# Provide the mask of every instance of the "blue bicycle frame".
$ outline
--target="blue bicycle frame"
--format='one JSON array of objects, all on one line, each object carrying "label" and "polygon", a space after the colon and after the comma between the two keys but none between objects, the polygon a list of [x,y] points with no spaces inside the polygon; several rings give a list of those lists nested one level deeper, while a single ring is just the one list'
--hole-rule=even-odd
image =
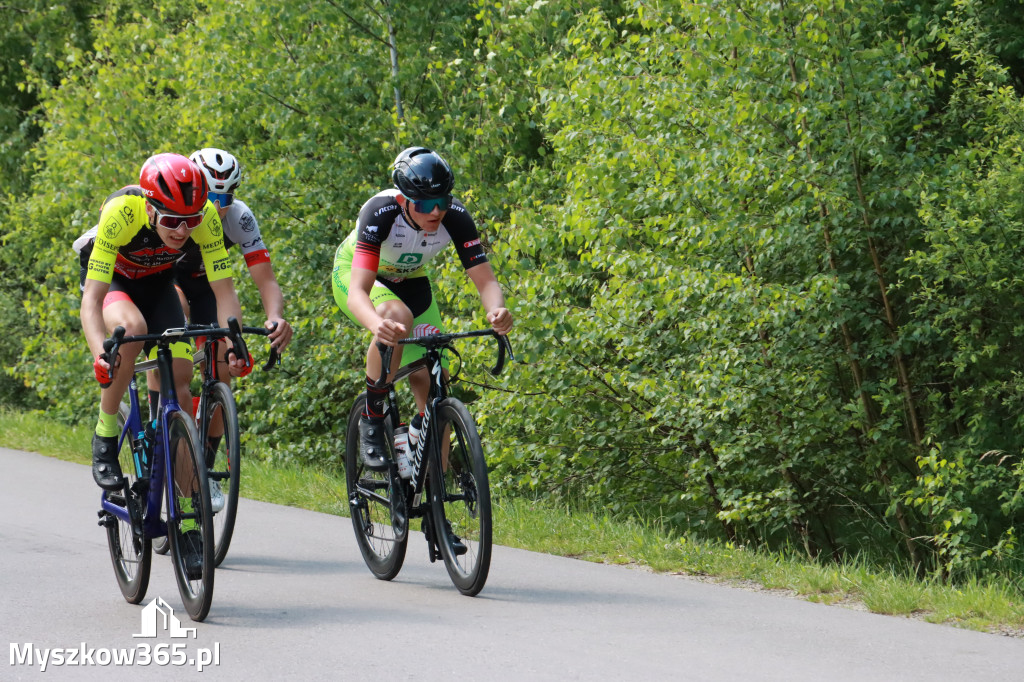
[{"label": "blue bicycle frame", "polygon": [[129,412],[118,441],[118,453],[127,439],[131,442],[136,473],[139,481],[147,481],[146,503],[141,520],[132,518],[133,509],[127,503],[129,496],[125,490],[125,502],[123,506],[110,500],[108,491],[104,491],[101,497],[101,509],[130,524],[136,531],[141,529],[144,536],[152,538],[167,536],[167,523],[160,518],[161,496],[166,490],[166,501],[170,522],[179,522],[176,507],[173,503],[171,486],[164,486],[164,481],[172,480],[171,458],[163,456],[169,451],[168,417],[171,413],[181,409],[171,381],[162,381],[158,426],[154,433],[158,435],[152,446],[152,462],[142,461],[149,454],[144,447],[138,447],[146,437],[138,393],[137,375],[158,366],[162,376],[171,376],[171,350],[162,344],[157,351],[157,360],[137,363],[129,387]]}]

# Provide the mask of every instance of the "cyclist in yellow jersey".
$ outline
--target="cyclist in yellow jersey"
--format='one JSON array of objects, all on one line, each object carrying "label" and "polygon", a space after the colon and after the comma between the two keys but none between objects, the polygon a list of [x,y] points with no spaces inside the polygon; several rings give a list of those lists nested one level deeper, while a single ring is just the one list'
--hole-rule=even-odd
[{"label": "cyclist in yellow jersey", "polygon": [[[103,341],[118,326],[124,327],[127,335],[157,333],[186,323],[174,285],[173,266],[190,240],[199,244],[217,304],[219,322],[224,326],[230,315],[242,320],[240,305],[234,289],[219,216],[214,206],[207,201],[208,190],[203,173],[192,161],[178,154],[159,154],[149,158],[142,166],[139,185],[126,187],[109,196],[102,207],[99,224],[74,242],[80,255],[82,292],[81,323],[94,360],[95,377],[102,387],[100,413],[93,440],[93,475],[96,483],[106,490],[118,490],[123,483],[117,453],[117,410],[132,376],[136,356],[141,349],[150,354],[156,344],[125,344],[117,358],[103,358]],[[191,350],[187,343],[172,344],[174,383],[180,402],[187,404],[192,373]],[[245,361],[233,354],[229,367],[232,374],[239,375],[245,369]]]}]

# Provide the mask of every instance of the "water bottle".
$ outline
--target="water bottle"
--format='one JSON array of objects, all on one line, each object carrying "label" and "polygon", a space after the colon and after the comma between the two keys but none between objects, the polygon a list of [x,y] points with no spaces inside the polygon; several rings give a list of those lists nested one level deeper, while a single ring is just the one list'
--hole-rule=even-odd
[{"label": "water bottle", "polygon": [[403,478],[407,479],[411,478],[412,472],[412,467],[408,455],[409,427],[403,424],[396,428],[394,434],[395,456],[399,474]]},{"label": "water bottle", "polygon": [[424,416],[422,412],[414,416],[408,428],[408,453],[414,453],[418,445],[420,434],[420,428],[422,424],[423,416]]}]

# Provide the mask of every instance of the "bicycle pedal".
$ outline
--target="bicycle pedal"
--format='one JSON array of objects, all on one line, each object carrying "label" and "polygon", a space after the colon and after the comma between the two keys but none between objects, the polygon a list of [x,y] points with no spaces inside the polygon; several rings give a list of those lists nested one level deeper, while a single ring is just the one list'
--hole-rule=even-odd
[{"label": "bicycle pedal", "polygon": [[97,526],[108,528],[116,526],[116,519],[109,513],[101,509],[98,513],[99,518],[97,522]]}]

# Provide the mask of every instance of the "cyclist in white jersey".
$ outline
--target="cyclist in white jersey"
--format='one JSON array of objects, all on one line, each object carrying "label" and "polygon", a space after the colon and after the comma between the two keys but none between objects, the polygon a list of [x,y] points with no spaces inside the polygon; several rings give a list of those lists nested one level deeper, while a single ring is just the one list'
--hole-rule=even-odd
[{"label": "cyclist in white jersey", "polygon": [[[381,373],[381,359],[375,345],[378,341],[395,348],[390,373],[424,355],[422,347],[396,345],[399,339],[444,331],[424,266],[452,242],[465,270],[477,289],[489,323],[499,334],[506,334],[513,325],[512,315],[505,305],[504,295],[484,252],[476,225],[464,205],[450,195],[455,183],[451,168],[437,153],[424,147],[410,147],[400,152],[393,165],[394,189],[384,190],[367,201],[360,211],[355,228],[337,250],[331,279],[335,301],[347,317],[374,333],[366,357],[367,401],[360,425],[361,453],[366,467],[379,471],[388,468],[384,455],[383,406],[387,389],[374,386]],[[424,368],[408,377],[418,410],[423,412],[430,381]]]},{"label": "cyclist in white jersey", "polygon": [[[250,274],[259,291],[266,317],[265,327],[274,329],[268,337],[274,347],[281,353],[288,346],[293,334],[292,326],[284,319],[284,298],[272,267],[270,254],[262,238],[256,218],[245,203],[234,196],[241,181],[240,164],[232,154],[217,148],[204,148],[193,153],[190,158],[203,172],[209,187],[209,197],[222,221],[225,250],[237,245],[244,258]],[[217,321],[217,302],[210,287],[208,274],[199,248],[186,248],[183,255],[174,265],[174,277],[182,307],[190,321],[197,324],[211,324]],[[225,499],[217,481],[210,480],[212,510],[216,512],[223,508]],[[211,426],[207,450],[216,451],[223,432],[223,425],[217,420]],[[217,378],[230,385],[231,373],[223,371],[226,367],[222,353],[218,352]],[[252,370],[251,362],[241,376]]]},{"label": "cyclist in white jersey", "polygon": [[[272,345],[280,352],[284,351],[293,336],[292,326],[284,319],[284,298],[272,267],[270,253],[262,238],[257,220],[248,206],[233,195],[241,182],[240,165],[235,157],[226,151],[214,148],[204,148],[193,153],[190,158],[203,172],[209,185],[209,196],[223,223],[225,250],[237,245],[244,258],[250,274],[259,291],[266,316],[266,328],[276,327],[269,337]],[[175,265],[174,274],[186,313],[192,322],[202,324],[214,323],[216,319],[216,301],[210,294],[207,274],[200,251],[196,248],[189,248]]]}]

